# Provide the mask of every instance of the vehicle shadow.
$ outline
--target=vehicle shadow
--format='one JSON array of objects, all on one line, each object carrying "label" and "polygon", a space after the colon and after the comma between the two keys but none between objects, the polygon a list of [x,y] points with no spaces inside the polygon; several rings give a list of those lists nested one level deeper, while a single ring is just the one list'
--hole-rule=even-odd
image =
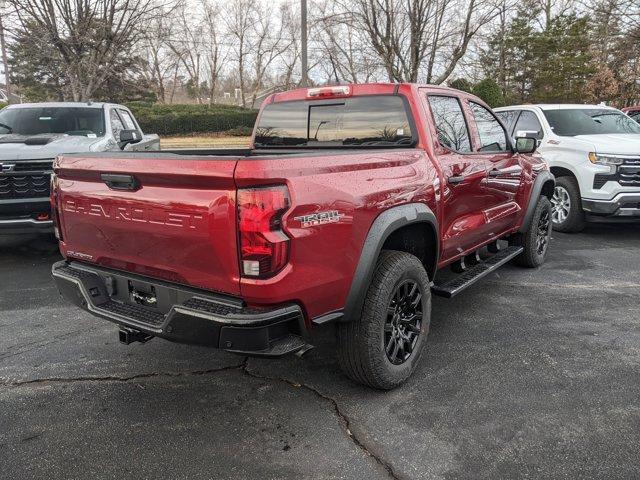
[{"label": "vehicle shadow", "polygon": [[[559,248],[565,250],[579,249],[604,250],[615,248],[634,248],[640,240],[640,222],[635,223],[589,223],[582,232],[574,233],[563,233],[555,231],[552,232],[552,243],[558,243]],[[554,252],[558,248],[552,247]]]},{"label": "vehicle shadow", "polygon": [[636,238],[640,238],[640,220],[636,222],[622,223],[589,223],[582,233],[589,235],[597,235],[606,237],[611,236],[617,237],[621,235],[631,235]]},{"label": "vehicle shadow", "polygon": [[5,241],[0,236],[0,256],[8,256],[23,257],[49,255],[53,257],[60,257],[59,249],[57,240],[52,236],[42,235],[34,238],[30,238],[25,240],[18,239]]}]

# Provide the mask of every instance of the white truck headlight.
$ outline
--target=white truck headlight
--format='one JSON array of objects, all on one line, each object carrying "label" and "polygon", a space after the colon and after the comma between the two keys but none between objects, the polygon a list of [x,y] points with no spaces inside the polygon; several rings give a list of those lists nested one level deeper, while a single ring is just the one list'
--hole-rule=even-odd
[{"label": "white truck headlight", "polygon": [[590,161],[594,164],[608,166],[610,167],[610,173],[615,175],[618,166],[624,164],[624,158],[615,156],[607,155],[596,154],[595,152],[589,152],[588,156]]},{"label": "white truck headlight", "polygon": [[621,157],[612,156],[608,155],[599,155],[593,152],[589,152],[589,159],[592,163],[596,164],[611,165],[622,165],[625,159]]}]

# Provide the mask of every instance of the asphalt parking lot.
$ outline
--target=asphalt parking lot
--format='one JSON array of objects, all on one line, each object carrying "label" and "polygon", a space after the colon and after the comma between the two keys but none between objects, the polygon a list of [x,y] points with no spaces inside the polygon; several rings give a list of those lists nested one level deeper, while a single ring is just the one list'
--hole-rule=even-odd
[{"label": "asphalt parking lot", "polygon": [[537,271],[507,266],[452,300],[435,299],[430,337],[420,368],[405,386],[384,394],[352,384],[340,371],[334,357],[331,328],[318,335],[317,347],[305,356],[273,360],[247,359],[218,351],[173,344],[160,340],[126,346],[118,344],[116,327],[66,304],[58,295],[48,272],[57,255],[23,249],[0,250],[0,470],[4,479],[46,478],[291,479],[558,478],[639,478],[640,469],[640,226],[591,226],[585,233],[571,236],[555,233],[549,261]]}]

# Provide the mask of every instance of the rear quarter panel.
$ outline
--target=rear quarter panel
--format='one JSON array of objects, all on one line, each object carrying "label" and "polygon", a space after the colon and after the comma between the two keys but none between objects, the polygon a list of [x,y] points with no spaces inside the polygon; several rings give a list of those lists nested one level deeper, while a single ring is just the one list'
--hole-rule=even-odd
[{"label": "rear quarter panel", "polygon": [[[425,203],[435,212],[435,193],[438,183],[438,175],[422,149],[404,149],[341,153],[322,153],[273,159],[246,159],[238,163],[235,176],[238,187],[275,184],[287,184],[291,195],[292,206],[283,219],[287,235],[292,239],[289,265],[275,277],[267,280],[241,279],[241,293],[248,302],[256,304],[295,300],[304,305],[308,319],[343,308],[366,236],[375,218],[383,211],[393,206],[413,202]],[[297,217],[329,211],[339,211],[339,221],[305,228]]]}]

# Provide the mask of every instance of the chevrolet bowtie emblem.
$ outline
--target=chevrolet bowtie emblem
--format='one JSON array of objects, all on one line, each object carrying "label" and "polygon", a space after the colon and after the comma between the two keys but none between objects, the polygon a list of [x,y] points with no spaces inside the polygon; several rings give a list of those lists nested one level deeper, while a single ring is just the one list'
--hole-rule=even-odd
[{"label": "chevrolet bowtie emblem", "polygon": [[14,170],[15,166],[15,164],[12,164],[0,163],[0,171],[4,173],[12,172]]}]

